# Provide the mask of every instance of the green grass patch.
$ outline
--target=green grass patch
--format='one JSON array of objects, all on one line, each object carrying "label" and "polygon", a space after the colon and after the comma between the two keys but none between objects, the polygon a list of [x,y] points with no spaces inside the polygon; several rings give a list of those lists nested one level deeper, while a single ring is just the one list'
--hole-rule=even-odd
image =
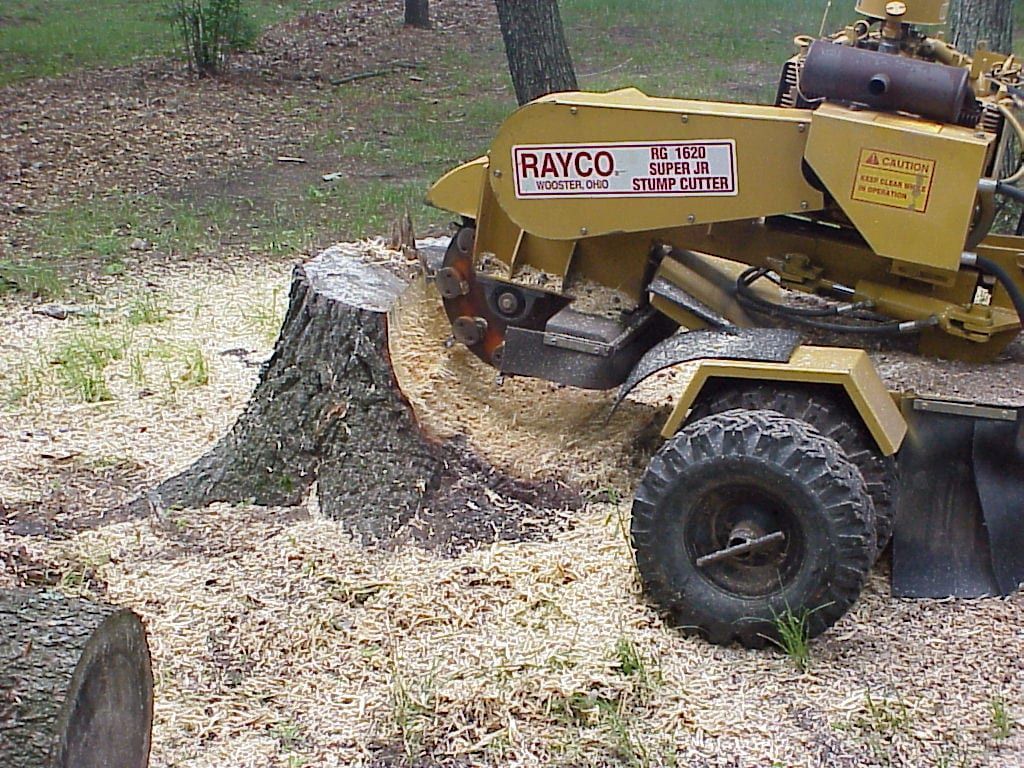
[{"label": "green grass patch", "polygon": [[804,611],[793,611],[789,609],[776,616],[774,622],[779,639],[772,638],[771,642],[787,654],[799,671],[805,672],[809,669],[811,661],[810,641],[807,620],[810,612]]},{"label": "green grass patch", "polygon": [[1007,708],[1005,701],[1000,697],[994,697],[990,703],[991,711],[992,729],[994,737],[1000,740],[1008,738],[1011,732],[1013,725],[1013,720]]},{"label": "green grass patch", "polygon": [[195,344],[189,344],[183,350],[182,355],[183,371],[179,379],[185,386],[192,387],[206,386],[210,379],[208,362],[202,348]]},{"label": "green grass patch", "polygon": [[113,400],[113,396],[107,384],[105,373],[107,366],[112,362],[123,358],[128,347],[128,340],[95,329],[91,329],[78,334],[64,342],[55,350],[52,361],[56,368],[58,378],[65,391],[84,402],[91,403]]},{"label": "green grass patch", "polygon": [[162,200],[154,197],[113,192],[106,197],[74,202],[32,220],[28,227],[36,248],[52,257],[97,259],[105,265],[104,272],[117,275],[124,271],[123,258],[129,254],[135,241],[144,241],[144,249],[155,249],[169,254],[186,256],[219,247],[221,230],[233,222],[235,214],[228,202],[214,200],[201,206],[185,201]]},{"label": "green grass patch", "polygon": [[164,302],[158,295],[147,292],[133,299],[129,304],[126,311],[126,317],[129,324],[134,326],[161,323],[167,320],[169,316],[169,312]]},{"label": "green grass patch", "polygon": [[17,262],[0,260],[0,293],[23,293],[46,300],[59,298],[65,295],[67,289],[63,280],[52,266],[36,260]]},{"label": "green grass patch", "polygon": [[[162,2],[142,2],[126,0],[6,0],[0,7],[0,85],[31,77],[50,76],[78,69],[125,65],[137,59],[176,52],[178,42],[170,22],[165,18],[166,4]],[[337,0],[253,0],[245,4],[256,25],[261,28],[301,12],[341,6]]]}]

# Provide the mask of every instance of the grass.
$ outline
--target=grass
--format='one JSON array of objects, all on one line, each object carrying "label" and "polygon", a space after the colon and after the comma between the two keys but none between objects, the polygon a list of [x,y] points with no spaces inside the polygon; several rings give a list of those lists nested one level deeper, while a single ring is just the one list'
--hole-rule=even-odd
[{"label": "grass", "polygon": [[127,308],[126,317],[129,324],[133,326],[152,324],[158,324],[166,321],[169,316],[169,311],[160,297],[155,294],[147,292],[133,299]]},{"label": "grass", "polygon": [[132,195],[114,190],[102,198],[77,201],[33,219],[28,226],[38,250],[62,259],[88,257],[110,264],[117,264],[130,252],[132,243],[137,239],[144,240],[153,248],[171,255],[190,255],[219,246],[219,231],[233,222],[234,211],[226,201],[215,201],[202,205],[150,196]]},{"label": "grass", "polygon": [[0,293],[10,292],[26,294],[45,300],[50,300],[63,297],[68,292],[64,281],[51,265],[35,260],[22,262],[0,261]]},{"label": "grass", "polygon": [[633,640],[625,635],[621,635],[617,641],[613,656],[617,669],[624,677],[634,681],[636,685],[636,689],[641,695],[645,695],[653,690],[661,681],[661,676],[656,659],[650,659],[644,656]]},{"label": "grass", "polygon": [[809,611],[793,611],[787,608],[784,612],[776,616],[774,622],[779,638],[770,640],[787,654],[798,670],[805,673],[809,670],[811,662],[810,642],[807,621]]},{"label": "grass", "polygon": [[59,346],[55,352],[52,361],[56,367],[59,381],[68,393],[87,403],[93,403],[112,400],[113,396],[107,384],[105,372],[109,363],[123,358],[128,347],[128,340],[91,329],[74,336]]},{"label": "grass", "polygon": [[392,649],[390,661],[392,719],[397,730],[402,747],[407,759],[415,763],[424,750],[424,738],[436,716],[436,681],[433,674],[417,680],[406,679],[396,645],[392,644]]},{"label": "grass", "polygon": [[[137,59],[175,52],[178,44],[169,22],[164,19],[165,5],[161,2],[130,2],[126,0],[7,0],[0,8],[0,86],[27,78],[56,75],[77,69],[123,65]],[[342,3],[317,0],[251,0],[247,5],[257,25],[263,27],[302,11],[334,7]]]},{"label": "grass", "polygon": [[996,739],[1000,740],[1008,738],[1011,732],[1013,725],[1013,721],[1004,701],[1001,697],[994,697],[990,703],[993,735]]},{"label": "grass", "polygon": [[875,699],[868,690],[865,694],[863,714],[857,716],[854,721],[854,725],[874,734],[888,737],[909,730],[912,720],[911,713],[902,696],[898,695],[894,698],[885,698]]},{"label": "grass", "polygon": [[181,382],[190,387],[206,386],[209,382],[209,366],[203,351],[197,344],[189,344],[182,350],[182,361],[184,365],[184,370],[180,377]]},{"label": "grass", "polygon": [[576,692],[554,699],[551,705],[551,713],[560,724],[582,729],[596,729],[604,735],[604,741],[619,763],[636,768],[643,768],[655,764],[665,764],[663,759],[653,760],[650,749],[641,735],[644,731],[629,713],[628,702],[624,696],[612,697],[594,692]]}]

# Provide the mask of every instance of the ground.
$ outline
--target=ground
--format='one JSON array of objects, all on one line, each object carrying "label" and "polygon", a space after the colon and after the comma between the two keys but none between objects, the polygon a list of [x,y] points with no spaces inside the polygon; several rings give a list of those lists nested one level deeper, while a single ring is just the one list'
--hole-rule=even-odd
[{"label": "ground", "polygon": [[[285,3],[279,21],[219,79],[195,80],[168,57],[83,62],[94,68],[40,68],[22,47],[0,90],[0,277],[5,285],[0,352],[0,584],[43,584],[128,605],[145,618],[156,666],[157,697],[152,764],[158,768],[214,766],[447,765],[879,765],[1014,766],[1024,757],[1024,598],[957,602],[893,600],[882,564],[853,611],[811,647],[810,667],[801,672],[785,654],[709,646],[666,627],[639,594],[626,537],[630,495],[650,449],[648,426],[674,385],[671,372],[644,388],[605,426],[609,397],[494,376],[459,348],[444,349],[436,303],[426,297],[405,306],[396,337],[396,366],[424,424],[441,435],[465,434],[473,448],[513,474],[570,483],[588,500],[578,511],[549,510],[554,524],[537,540],[484,544],[451,557],[418,546],[366,552],[311,506],[281,509],[223,505],[127,520],[120,505],[193,460],[226,430],[249,396],[285,309],[291,264],[324,245],[384,234],[399,211],[410,209],[420,235],[444,234],[447,220],[418,203],[430,178],[483,150],[512,101],[492,8],[485,0],[434,1],[436,29],[425,33],[400,27],[401,2]],[[771,98],[776,71],[794,33],[820,26],[820,2],[777,4],[574,0],[562,3],[582,84],[595,89],[634,84],[656,93],[751,100]],[[0,53],[13,50],[7,30],[31,26],[41,4],[23,1],[0,17]],[[158,37],[130,55],[161,54]]]}]

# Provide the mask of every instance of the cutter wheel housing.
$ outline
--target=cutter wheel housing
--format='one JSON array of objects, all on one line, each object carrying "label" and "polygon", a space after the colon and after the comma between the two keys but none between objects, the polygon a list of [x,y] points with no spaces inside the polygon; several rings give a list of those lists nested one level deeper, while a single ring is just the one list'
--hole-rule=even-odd
[{"label": "cutter wheel housing", "polygon": [[830,34],[796,37],[794,55],[783,64],[774,105],[756,105],[647,96],[637,89],[551,94],[521,107],[504,121],[487,154],[448,172],[431,187],[427,201],[460,217],[462,223],[440,263],[430,265],[456,340],[506,377],[527,376],[587,389],[619,389],[613,409],[650,375],[687,363],[679,397],[660,434],[667,441],[639,485],[634,506],[634,545],[647,592],[680,626],[715,641],[760,645],[774,639],[774,618],[790,610],[803,616],[812,635],[829,627],[854,602],[869,568],[882,553],[892,553],[892,593],[912,597],[1008,595],[1024,582],[1024,216],[1015,236],[990,231],[1000,206],[1024,207],[1023,67],[1017,57],[988,50],[959,51],[930,30],[945,22],[947,3],[936,0],[857,0],[858,20]]}]

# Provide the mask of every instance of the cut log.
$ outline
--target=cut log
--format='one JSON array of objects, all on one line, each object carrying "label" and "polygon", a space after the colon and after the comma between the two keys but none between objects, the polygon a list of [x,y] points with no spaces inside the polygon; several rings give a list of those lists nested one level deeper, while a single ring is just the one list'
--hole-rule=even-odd
[{"label": "cut log", "polygon": [[144,768],[148,765],[153,711],[153,683],[150,656],[144,628],[138,616],[129,610],[78,599],[70,599],[54,592],[38,590],[0,591],[0,764],[6,768]]},{"label": "cut log", "polygon": [[[501,489],[504,518],[519,516],[523,506],[565,505],[577,498],[557,484],[533,485],[507,478],[456,441],[443,441],[421,428],[394,375],[388,351],[388,315],[406,289],[414,268],[400,278],[394,269],[368,263],[345,248],[334,247],[294,270],[289,306],[274,352],[264,367],[253,397],[229,433],[191,467],[164,482],[140,501],[156,511],[172,506],[199,507],[216,501],[288,506],[302,503],[316,481],[322,513],[345,522],[347,528],[368,544],[390,539],[414,517],[431,519],[420,538],[445,549],[478,537],[478,529],[500,537],[519,534],[518,523],[473,520],[491,497],[480,488]],[[438,534],[432,522],[444,517],[446,533]],[[464,514],[468,498],[472,514]],[[519,503],[519,512],[507,511]]]}]

